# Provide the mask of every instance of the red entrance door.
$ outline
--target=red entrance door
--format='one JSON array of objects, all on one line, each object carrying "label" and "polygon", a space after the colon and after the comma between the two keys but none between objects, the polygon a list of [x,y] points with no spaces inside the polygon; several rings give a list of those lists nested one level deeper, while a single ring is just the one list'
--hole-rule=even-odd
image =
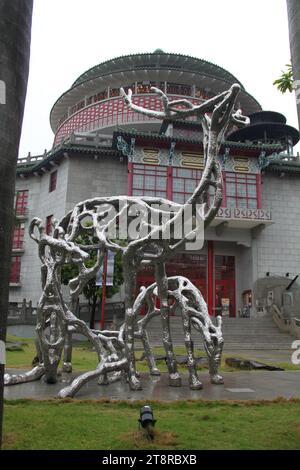
[{"label": "red entrance door", "polygon": [[235,257],[233,256],[215,255],[215,308],[214,306],[215,315],[222,314],[224,315],[228,314],[231,318],[236,316],[235,287]]},{"label": "red entrance door", "polygon": [[[205,300],[207,295],[207,256],[204,254],[193,254],[179,253],[166,264],[166,270],[168,277],[175,276],[182,276],[186,277],[199,289]],[[152,266],[142,267],[138,274],[137,283],[137,290],[136,294],[138,293],[141,286],[150,286],[154,281],[154,271]],[[144,314],[145,310],[141,313]]]},{"label": "red entrance door", "polygon": [[168,276],[174,276],[178,275],[183,276],[189,279],[200,291],[205,300],[207,295],[207,258],[206,254],[192,254],[180,253],[169,262],[167,263],[166,268]]}]

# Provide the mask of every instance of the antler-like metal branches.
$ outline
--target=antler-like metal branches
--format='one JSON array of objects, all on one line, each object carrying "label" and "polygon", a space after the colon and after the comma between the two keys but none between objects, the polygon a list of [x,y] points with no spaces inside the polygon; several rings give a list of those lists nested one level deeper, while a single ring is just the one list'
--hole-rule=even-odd
[{"label": "antler-like metal branches", "polygon": [[[157,111],[144,108],[135,104],[132,99],[132,90],[129,89],[127,95],[122,87],[120,92],[129,108],[136,112],[146,115],[146,116],[158,119],[181,119],[195,115],[201,116],[212,111],[217,104],[227,95],[227,91],[220,94],[204,102],[199,105],[195,105],[189,101],[185,99],[170,101],[165,93],[159,89],[151,86],[151,91],[152,91],[161,97],[164,111]],[[187,109],[178,109],[177,106],[181,106]]]},{"label": "antler-like metal branches", "polygon": [[[204,228],[208,226],[219,210],[222,200],[222,176],[218,158],[220,145],[230,124],[245,125],[249,121],[239,110],[235,111],[234,106],[241,86],[234,84],[230,89],[196,106],[185,98],[172,101],[158,88],[151,88],[161,98],[163,111],[150,110],[140,107],[133,102],[131,89],[126,95],[122,88],[121,93],[130,109],[154,118],[171,120],[194,116],[201,120],[203,133],[204,168],[201,179],[190,198],[182,205],[160,198],[125,196],[99,197],[80,202],[54,228],[53,236],[47,235],[42,221],[36,217],[30,224],[30,237],[38,243],[41,262],[43,292],[37,308],[37,330],[40,365],[25,376],[6,377],[7,384],[36,379],[44,373],[48,382],[56,380],[57,370],[63,347],[73,333],[84,334],[93,345],[98,355],[98,368],[78,378],[71,386],[61,392],[61,396],[71,396],[87,381],[99,375],[106,382],[108,373],[115,372],[118,376],[123,370],[127,374],[130,387],[137,390],[141,388],[135,367],[134,338],[142,339],[147,356],[151,372],[158,373],[151,351],[145,326],[151,317],[160,314],[162,319],[163,341],[168,358],[170,384],[176,386],[181,385],[173,351],[168,318],[170,310],[168,299],[172,296],[181,311],[189,361],[192,388],[200,388],[193,359],[190,334],[191,324],[201,332],[208,355],[213,383],[221,383],[222,379],[217,373],[223,342],[220,324],[216,326],[210,320],[206,304],[198,291],[187,279],[179,277],[168,279],[164,263],[177,251],[184,248],[184,244],[196,238],[199,227],[194,227],[179,237],[175,235],[177,222],[186,220],[184,214],[188,206],[197,214],[199,202],[203,207]],[[88,281],[95,275],[103,261],[104,252],[108,250],[122,253],[122,259],[125,293],[125,323],[119,331],[109,333],[91,329],[74,315],[63,299],[60,283],[60,269],[63,264],[71,262],[78,266],[78,275],[69,282],[71,298],[76,299]],[[138,267],[144,263],[152,263],[155,267],[155,285],[142,291],[135,301],[135,286]],[[126,238],[113,236],[112,226],[125,223]],[[138,214],[139,219],[134,236],[130,234],[129,226],[134,214]],[[91,268],[85,265],[91,251],[97,251],[97,260]],[[143,302],[148,304],[148,313],[144,319],[136,321]],[[88,235],[90,246],[81,246],[78,240],[79,235]],[[69,343],[66,364],[71,367]],[[155,296],[160,299],[160,308],[156,308]],[[214,187],[214,194],[209,199],[209,190]]]}]

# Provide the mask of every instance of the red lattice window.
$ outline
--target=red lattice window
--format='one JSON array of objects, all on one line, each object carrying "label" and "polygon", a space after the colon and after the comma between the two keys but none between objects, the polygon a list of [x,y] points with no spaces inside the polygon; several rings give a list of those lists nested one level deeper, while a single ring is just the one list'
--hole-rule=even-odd
[{"label": "red lattice window", "polygon": [[13,256],[11,260],[11,266],[10,279],[10,283],[19,283],[20,281],[21,262],[21,257],[19,256]]},{"label": "red lattice window", "polygon": [[167,167],[161,166],[147,165],[137,164],[133,164],[132,191],[132,196],[149,196],[167,198]]},{"label": "red lattice window", "polygon": [[23,216],[25,215],[27,211],[28,199],[28,190],[20,190],[22,191],[17,191],[16,196],[15,208],[17,217],[18,216]]},{"label": "red lattice window", "polygon": [[55,171],[50,174],[49,187],[49,192],[51,192],[55,190],[57,185],[57,170]]},{"label": "red lattice window", "polygon": [[46,233],[47,235],[51,235],[52,233],[53,228],[52,223],[53,215],[49,215],[48,217],[47,215],[46,222]]},{"label": "red lattice window", "polygon": [[14,228],[13,241],[13,249],[21,249],[23,248],[24,238],[24,233],[25,231],[24,224],[20,224],[20,225]]},{"label": "red lattice window", "polygon": [[173,168],[173,177],[172,181],[173,197],[172,196],[173,201],[182,204],[186,202],[186,201],[192,194],[199,183],[202,175],[202,171],[200,170],[189,169],[181,168]]},{"label": "red lattice window", "polygon": [[230,208],[231,207],[257,209],[258,207],[257,175],[253,174],[245,174],[229,172],[226,172],[225,178],[226,186],[226,206]]}]

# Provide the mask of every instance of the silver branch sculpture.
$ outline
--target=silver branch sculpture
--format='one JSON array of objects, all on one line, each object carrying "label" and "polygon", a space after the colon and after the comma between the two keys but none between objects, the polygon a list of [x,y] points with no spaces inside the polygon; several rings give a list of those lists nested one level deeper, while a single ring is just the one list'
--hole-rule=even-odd
[{"label": "silver branch sculpture", "polygon": [[[170,102],[161,90],[155,88],[151,89],[162,97],[164,111],[155,111],[139,107],[133,103],[131,89],[127,96],[122,88],[121,92],[126,103],[132,110],[155,118],[172,120],[196,115],[202,124],[203,136],[204,168],[201,179],[194,192],[183,205],[161,198],[124,196],[99,197],[78,203],[54,228],[53,236],[48,236],[40,219],[33,219],[30,226],[30,235],[38,244],[41,263],[43,293],[38,305],[37,318],[37,349],[40,363],[31,371],[17,376],[5,374],[6,385],[38,379],[43,375],[48,383],[56,382],[58,366],[64,349],[65,353],[63,370],[71,372],[71,338],[74,333],[81,333],[89,339],[97,352],[99,362],[96,370],[79,376],[67,387],[60,392],[60,396],[73,396],[82,385],[94,377],[99,377],[101,383],[108,383],[125,374],[132,390],[141,390],[141,384],[136,370],[134,341],[141,338],[151,373],[158,373],[149,342],[146,327],[153,316],[160,315],[162,323],[162,337],[167,359],[170,385],[181,386],[171,338],[169,318],[170,309],[169,296],[173,297],[182,315],[185,340],[188,356],[191,388],[202,388],[197,376],[191,343],[191,325],[201,333],[208,356],[212,383],[224,383],[218,374],[223,342],[220,319],[216,327],[212,322],[205,303],[197,288],[183,277],[167,278],[165,261],[184,248],[186,243],[196,239],[199,233],[199,224],[195,223],[199,217],[203,220],[204,230],[215,217],[221,205],[223,188],[222,175],[218,161],[219,148],[230,124],[245,125],[249,120],[233,108],[241,86],[234,84],[230,89],[196,106],[184,99]],[[63,300],[60,281],[60,270],[65,263],[75,263],[78,267],[78,275],[69,282],[71,305],[75,304],[86,283],[95,276],[101,265],[106,251],[121,252],[125,290],[125,321],[120,330],[115,332],[91,330],[85,323],[77,318]],[[155,284],[142,290],[135,300],[137,270],[140,266],[151,263],[155,269]],[[176,236],[176,224],[184,219],[184,214],[189,206],[193,211],[191,231],[181,237]],[[120,231],[129,228],[130,223],[137,217],[139,221],[134,237],[127,233],[126,240],[120,240]],[[89,268],[85,265],[90,252],[96,250],[98,254],[94,267]],[[148,304],[148,312],[145,318],[138,320],[138,313],[143,303]],[[79,245],[78,238],[82,233],[90,237],[90,245]],[[153,297],[158,297],[160,302],[159,312],[155,307]],[[209,190],[212,186],[213,192],[209,199]],[[117,234],[111,229],[117,226]]]}]

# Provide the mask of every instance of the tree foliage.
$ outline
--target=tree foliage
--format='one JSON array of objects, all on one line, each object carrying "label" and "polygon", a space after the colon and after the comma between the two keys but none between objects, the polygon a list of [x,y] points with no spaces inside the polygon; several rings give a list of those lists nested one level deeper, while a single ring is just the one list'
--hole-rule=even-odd
[{"label": "tree foliage", "polygon": [[282,72],[281,76],[273,82],[273,85],[275,85],[281,93],[286,93],[287,91],[292,92],[293,90],[293,76],[292,65],[290,64],[286,64],[286,70]]},{"label": "tree foliage", "polygon": [[[83,288],[83,294],[90,304],[92,304],[92,308],[90,324],[93,326],[95,315],[96,303],[102,301],[102,287],[96,285],[96,278],[91,278]],[[113,286],[106,286],[106,297],[110,298],[119,291],[119,289],[123,282],[122,268],[121,257],[121,253],[116,253],[114,260],[114,275]],[[74,264],[67,264],[62,267],[61,274],[61,280],[64,285],[68,285],[69,281],[78,275],[78,267]],[[97,243],[97,239],[88,234],[88,233],[81,235],[76,239],[75,243],[84,247],[85,246]],[[90,257],[85,264],[88,268],[94,266],[97,260],[97,250],[89,251]]]}]

